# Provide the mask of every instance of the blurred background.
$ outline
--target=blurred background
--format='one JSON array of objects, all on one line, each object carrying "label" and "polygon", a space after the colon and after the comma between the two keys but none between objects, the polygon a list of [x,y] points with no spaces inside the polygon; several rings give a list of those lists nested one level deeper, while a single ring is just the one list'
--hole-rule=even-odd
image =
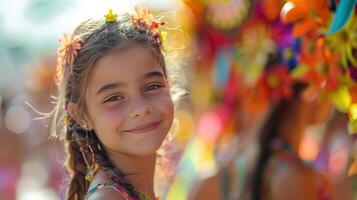
[{"label": "blurred background", "polygon": [[[321,0],[314,2],[299,0],[155,0],[16,0],[12,1],[0,0],[0,200],[55,200],[64,199],[66,173],[62,164],[65,157],[62,144],[49,136],[49,119],[40,119],[42,113],[50,112],[53,107],[51,102],[57,91],[53,80],[56,64],[57,39],[65,32],[69,33],[82,21],[91,17],[102,17],[109,7],[117,12],[132,11],[135,4],[146,6],[155,13],[164,13],[169,27],[167,45],[168,53],[180,65],[185,77],[182,81],[190,92],[190,96],[178,104],[172,135],[173,139],[160,150],[163,155],[157,174],[156,189],[163,199],[175,200],[196,199],[250,199],[245,196],[249,188],[249,181],[259,153],[259,134],[272,108],[283,99],[290,99],[292,80],[302,80],[310,84],[307,97],[321,96],[332,101],[333,107],[325,119],[304,129],[297,151],[299,157],[328,179],[334,194],[332,199],[357,200],[357,86],[357,23],[356,0]],[[215,188],[223,188],[219,196],[199,197],[208,187],[213,193]],[[310,4],[299,11],[293,10],[304,4]],[[282,71],[269,71],[278,68]],[[310,110],[317,113],[322,110]]]}]

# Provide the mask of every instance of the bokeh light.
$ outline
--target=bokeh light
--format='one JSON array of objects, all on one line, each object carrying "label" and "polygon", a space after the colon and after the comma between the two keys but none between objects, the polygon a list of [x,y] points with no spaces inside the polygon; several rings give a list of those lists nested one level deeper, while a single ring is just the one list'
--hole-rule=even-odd
[{"label": "bokeh light", "polygon": [[31,117],[27,110],[26,110],[21,106],[20,106],[16,105],[18,106],[13,106],[8,109],[5,114],[5,125],[7,128],[15,133],[22,133],[26,131],[29,127],[31,122]]}]

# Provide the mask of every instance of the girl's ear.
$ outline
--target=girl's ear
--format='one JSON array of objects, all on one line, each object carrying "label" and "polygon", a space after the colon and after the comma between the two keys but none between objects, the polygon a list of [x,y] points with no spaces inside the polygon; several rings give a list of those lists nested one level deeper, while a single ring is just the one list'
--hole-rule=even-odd
[{"label": "girl's ear", "polygon": [[67,111],[70,116],[84,129],[87,130],[92,130],[93,128],[93,126],[90,120],[86,117],[81,114],[80,113],[79,109],[79,105],[76,103],[69,102],[67,106]]}]

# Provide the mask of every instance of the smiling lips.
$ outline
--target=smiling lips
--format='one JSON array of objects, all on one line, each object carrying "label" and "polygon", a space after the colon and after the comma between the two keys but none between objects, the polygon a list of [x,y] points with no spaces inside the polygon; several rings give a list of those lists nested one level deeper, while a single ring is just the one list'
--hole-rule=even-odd
[{"label": "smiling lips", "polygon": [[159,122],[152,122],[144,125],[138,126],[134,128],[129,130],[125,130],[124,132],[131,133],[139,134],[148,132],[153,130],[157,128],[157,127],[160,123],[162,121],[157,121]]}]

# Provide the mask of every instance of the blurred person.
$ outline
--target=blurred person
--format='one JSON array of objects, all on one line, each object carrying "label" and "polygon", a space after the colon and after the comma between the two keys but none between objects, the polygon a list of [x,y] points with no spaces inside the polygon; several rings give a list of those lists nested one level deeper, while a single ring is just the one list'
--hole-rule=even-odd
[{"label": "blurred person", "polygon": [[[355,43],[356,22],[355,1],[315,1],[301,0],[297,2],[293,0],[281,1],[258,0],[253,2],[245,22],[239,28],[239,33],[234,35],[237,40],[234,44],[234,57],[225,57],[221,59],[212,58],[202,63],[216,63],[231,62],[234,69],[242,74],[242,78],[247,80],[252,92],[263,91],[264,95],[259,96],[260,101],[252,101],[252,105],[258,107],[260,102],[269,102],[273,106],[271,113],[262,129],[258,145],[259,149],[257,164],[245,179],[250,183],[243,189],[235,184],[234,178],[245,174],[245,167],[231,167],[224,169],[214,176],[202,181],[201,186],[193,199],[213,199],[217,198],[234,199],[332,199],[334,195],[328,180],[308,165],[306,165],[298,155],[300,144],[303,134],[308,126],[326,121],[330,113],[333,103],[339,111],[352,113],[349,118],[349,130],[350,134],[357,132],[357,115],[354,108],[357,102],[355,84],[357,79],[356,62],[354,53],[357,46],[350,46]],[[223,66],[217,64],[217,69],[209,75],[222,77],[221,71],[230,72]],[[242,191],[249,195],[237,196],[225,195],[231,188]],[[222,12],[224,6],[219,6],[218,1],[209,1],[215,9]],[[205,14],[204,9],[195,5],[198,14]],[[242,1],[232,1],[224,1],[225,6],[235,2],[239,2],[242,8]],[[204,29],[199,29],[200,39],[204,37]],[[224,15],[226,22],[230,22],[229,13]],[[226,41],[216,39],[218,46]],[[214,30],[214,36],[220,35],[209,25],[208,27]],[[204,45],[210,47],[208,42],[203,39]],[[201,15],[199,19],[209,18]],[[193,0],[188,2],[202,2]],[[241,11],[242,17],[246,14]],[[347,35],[354,37],[345,37]]]},{"label": "blurred person", "polygon": [[251,191],[252,199],[256,200],[263,199],[270,199],[274,200],[285,199],[325,200],[331,199],[331,187],[327,179],[313,169],[302,160],[298,154],[302,137],[305,130],[308,125],[320,123],[328,119],[330,115],[332,107],[331,102],[321,100],[318,98],[312,101],[306,101],[303,96],[306,89],[306,84],[300,83],[295,83],[293,87],[293,97],[288,100],[283,100],[273,108],[262,129],[259,141],[260,150],[254,172],[253,171],[251,182],[252,186]]}]

